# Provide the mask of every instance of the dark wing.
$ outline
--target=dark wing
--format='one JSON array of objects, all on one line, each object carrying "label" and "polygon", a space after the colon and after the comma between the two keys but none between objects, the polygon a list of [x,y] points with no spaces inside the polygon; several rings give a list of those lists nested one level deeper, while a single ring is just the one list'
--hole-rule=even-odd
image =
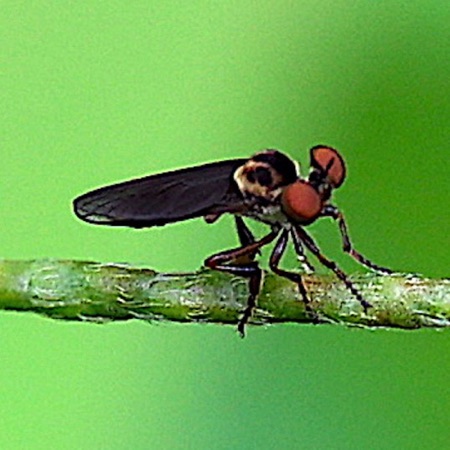
[{"label": "dark wing", "polygon": [[132,180],[100,188],[82,195],[74,200],[74,211],[79,218],[90,223],[116,226],[149,227],[203,216],[209,213],[221,213],[237,209],[242,202],[239,191],[233,177],[235,170],[247,161],[244,159],[234,159],[188,168]]}]

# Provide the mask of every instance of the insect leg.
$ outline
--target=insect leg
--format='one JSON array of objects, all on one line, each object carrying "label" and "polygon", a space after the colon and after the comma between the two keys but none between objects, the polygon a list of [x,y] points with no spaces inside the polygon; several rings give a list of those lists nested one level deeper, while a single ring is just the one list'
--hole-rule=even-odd
[{"label": "insect leg", "polygon": [[298,236],[292,228],[291,233],[291,235],[293,240],[294,246],[298,261],[299,261],[304,272],[310,274],[315,272],[315,269],[313,265],[309,262],[304,251],[304,247],[301,241]]},{"label": "insect leg", "polygon": [[336,207],[331,205],[327,205],[323,211],[323,216],[328,216],[332,218],[337,221],[342,239],[343,250],[355,259],[356,261],[370,269],[377,272],[388,275],[393,273],[393,271],[387,268],[377,265],[373,263],[356,250],[354,249],[349,237],[348,228],[345,220],[343,215]]},{"label": "insect leg", "polygon": [[245,223],[242,217],[240,216],[235,215],[235,222],[239,240],[242,246],[246,246],[251,244],[255,242],[255,239],[251,231]]},{"label": "insect leg", "polygon": [[[297,284],[300,293],[306,309],[308,313],[312,315],[317,320],[316,313],[311,310],[310,303],[306,289],[303,282],[301,274],[284,270],[279,267],[280,261],[286,249],[289,232],[288,230],[283,230],[271,254],[269,262],[270,267],[273,272],[278,275],[288,279]],[[299,243],[300,241],[296,235],[296,237]],[[302,254],[304,256],[302,247]]]},{"label": "insect leg", "polygon": [[324,266],[330,269],[335,273],[337,277],[343,281],[346,286],[358,300],[361,304],[365,311],[372,306],[370,303],[365,300],[361,294],[343,271],[338,267],[336,263],[328,258],[322,254],[320,250],[314,241],[302,227],[298,226],[294,228],[298,236],[305,245],[317,258]]},{"label": "insect leg", "polygon": [[258,250],[262,247],[268,244],[274,240],[279,233],[279,229],[275,229],[260,239],[248,245],[243,246],[233,249],[224,251],[211,256],[205,260],[205,265],[212,269],[217,269],[221,265],[234,261],[242,257],[252,253]]},{"label": "insect leg", "polygon": [[[262,271],[257,262],[251,260],[260,248],[268,244],[276,238],[279,232],[278,230],[274,230],[259,240],[244,246],[215,254],[205,260],[204,264],[209,268],[247,278],[249,278],[249,296],[247,301],[247,305],[238,324],[238,331],[243,338],[245,334],[245,326],[251,316],[256,305],[257,299],[261,289]],[[245,263],[241,263],[246,257],[251,259]]]},{"label": "insect leg", "polygon": [[[246,246],[251,244],[255,242],[255,238],[252,232],[248,227],[241,216],[235,215],[235,222],[238,235],[241,246]],[[259,249],[257,249],[251,254],[246,255],[242,260],[236,261],[240,264],[245,264],[245,263],[253,261],[257,255],[261,253]]]}]

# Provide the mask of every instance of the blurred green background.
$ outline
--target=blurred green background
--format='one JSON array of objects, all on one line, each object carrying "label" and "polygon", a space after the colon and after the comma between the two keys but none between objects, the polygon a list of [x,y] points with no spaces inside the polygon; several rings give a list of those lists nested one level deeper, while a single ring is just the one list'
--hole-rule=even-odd
[{"label": "blurred green background", "polygon": [[[324,142],[343,151],[350,173],[335,200],[346,214],[355,246],[378,264],[435,277],[449,276],[449,196],[448,167],[450,103],[450,9],[448,1],[344,1],[212,2],[102,1],[74,2],[3,0],[1,11],[1,197],[0,202],[2,258],[73,258],[141,264],[163,271],[197,270],[206,256],[237,244],[230,217],[208,226],[200,219],[148,231],[94,227],[74,219],[70,200],[87,190],[124,179],[209,161],[247,156],[267,146],[282,149],[301,162],[306,174],[309,147]],[[150,325],[138,322],[103,325],[60,323],[28,314],[0,313],[0,448],[104,449],[424,449],[447,449],[450,436],[449,333],[432,331],[411,332],[288,325],[250,329],[246,340],[239,339],[233,327],[194,325]],[[326,220],[310,228],[324,250],[350,272],[363,270],[342,255],[336,226]],[[285,265],[293,267],[292,254]]]}]

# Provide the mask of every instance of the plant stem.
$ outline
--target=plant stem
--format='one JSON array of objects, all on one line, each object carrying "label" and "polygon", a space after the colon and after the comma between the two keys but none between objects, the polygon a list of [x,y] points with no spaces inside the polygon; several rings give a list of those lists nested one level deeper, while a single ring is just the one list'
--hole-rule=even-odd
[{"label": "plant stem", "polygon": [[[0,309],[35,312],[55,319],[101,321],[140,319],[148,321],[160,321],[236,323],[247,300],[247,283],[244,279],[213,271],[203,270],[195,273],[177,274],[163,274],[150,270],[115,264],[101,264],[92,262],[61,260],[33,260],[28,261],[6,260],[0,262]],[[394,327],[408,329],[427,327],[437,328],[450,327],[450,279],[433,280],[411,275],[380,276],[367,274],[350,277],[373,307],[365,313],[358,302],[341,283],[331,276],[305,275],[304,282],[310,297],[312,309],[327,323],[335,322],[370,327]],[[263,324],[278,322],[312,322],[294,284],[282,278],[267,273],[255,313],[250,323]]]}]

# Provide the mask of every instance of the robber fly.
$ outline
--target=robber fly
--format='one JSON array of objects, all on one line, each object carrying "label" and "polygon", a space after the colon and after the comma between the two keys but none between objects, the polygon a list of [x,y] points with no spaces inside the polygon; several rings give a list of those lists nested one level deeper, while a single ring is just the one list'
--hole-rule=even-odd
[{"label": "robber fly", "polygon": [[[158,226],[202,216],[207,223],[212,223],[225,213],[234,214],[240,247],[218,253],[205,259],[205,265],[209,268],[248,278],[249,290],[247,305],[238,324],[238,331],[242,335],[256,305],[262,282],[262,271],[255,259],[260,248],[276,240],[268,262],[273,272],[296,283],[306,308],[311,312],[308,295],[300,273],[291,272],[278,267],[290,237],[300,261],[306,269],[313,270],[305,255],[305,247],[325,266],[333,271],[359,301],[364,309],[371,307],[347,276],[334,262],[323,255],[304,227],[323,217],[329,217],[337,221],[342,239],[343,249],[361,264],[375,271],[387,274],[392,272],[371,262],[352,247],[343,214],[330,201],[333,190],[341,186],[346,176],[346,168],[342,156],[332,147],[320,145],[310,149],[310,172],[308,178],[302,178],[299,173],[298,164],[277,150],[267,150],[257,153],[249,159],[232,159],[140,178],[100,188],[79,197],[74,201],[74,211],[80,219],[95,224],[140,228]],[[267,224],[271,231],[260,239],[256,239],[243,220],[244,216]]]}]

